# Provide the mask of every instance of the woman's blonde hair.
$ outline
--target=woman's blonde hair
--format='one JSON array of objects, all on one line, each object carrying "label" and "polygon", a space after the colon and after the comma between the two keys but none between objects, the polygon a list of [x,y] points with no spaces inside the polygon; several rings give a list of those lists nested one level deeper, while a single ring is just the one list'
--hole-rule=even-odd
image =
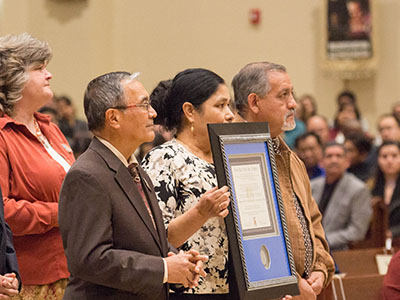
[{"label": "woman's blonde hair", "polygon": [[46,64],[49,62],[52,56],[52,52],[47,43],[39,40],[26,33],[23,33],[18,35],[7,35],[0,38],[0,115],[6,114],[12,117],[14,105],[22,98],[22,91],[29,78],[28,72],[29,68]]}]

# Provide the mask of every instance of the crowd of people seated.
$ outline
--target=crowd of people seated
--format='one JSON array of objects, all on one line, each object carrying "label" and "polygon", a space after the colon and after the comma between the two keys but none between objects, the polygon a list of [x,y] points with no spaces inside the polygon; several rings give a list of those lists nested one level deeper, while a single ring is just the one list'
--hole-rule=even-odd
[{"label": "crowd of people seated", "polygon": [[[400,170],[400,160],[396,156],[396,146],[400,141],[400,125],[398,117],[399,103],[394,103],[392,110],[380,116],[376,125],[378,134],[374,136],[368,129],[369,125],[362,117],[358,108],[355,94],[350,91],[344,91],[337,96],[337,111],[331,125],[327,118],[318,114],[317,108],[307,110],[312,112],[307,119],[302,120],[306,125],[307,131],[296,138],[294,149],[305,164],[312,184],[313,192],[318,194],[316,200],[323,195],[325,199],[327,194],[331,196],[338,187],[334,188],[326,183],[321,188],[320,183],[325,181],[328,177],[323,163],[325,155],[321,155],[322,149],[333,142],[343,146],[347,166],[341,175],[333,182],[334,186],[351,174],[364,183],[367,192],[363,192],[364,203],[361,204],[367,206],[374,211],[369,220],[369,214],[365,214],[366,221],[362,228],[358,227],[361,233],[349,241],[348,247],[379,247],[384,245],[386,238],[393,237],[393,244],[397,241],[390,227],[400,223],[400,217],[395,214],[396,200],[395,184]],[[382,172],[382,167],[389,160],[393,173],[388,185],[392,188],[385,188],[385,177]],[[331,204],[331,212],[323,211],[323,220],[331,218],[330,214],[338,214],[341,206]],[[380,154],[381,147],[386,150],[388,142],[394,153],[387,155]],[[358,184],[348,186],[350,194],[357,191]],[[346,222],[347,226],[353,222],[350,214]],[[386,195],[386,202],[378,200]],[[310,106],[313,102],[309,101],[306,105]]]},{"label": "crowd of people seated", "polygon": [[[344,91],[337,96],[337,111],[331,124],[325,116],[318,114],[317,107],[309,108],[315,101],[307,100],[314,98],[307,96],[305,103],[302,96],[299,100],[300,111],[310,111],[308,115],[303,112],[300,121],[306,123],[306,131],[296,137],[293,147],[304,163],[311,181],[312,192],[322,214],[322,222],[331,251],[362,248],[392,247],[397,250],[400,245],[400,111],[400,102],[393,103],[392,110],[380,115],[375,126],[378,134],[374,136],[369,130],[372,126],[363,119],[359,110],[355,94],[350,91]],[[398,252],[393,258],[383,283],[382,292],[383,299],[400,299],[400,294],[399,284],[395,281],[400,277],[400,273],[397,269],[399,258]],[[293,139],[293,135],[289,133],[289,140]],[[302,104],[307,108],[302,108]]]}]

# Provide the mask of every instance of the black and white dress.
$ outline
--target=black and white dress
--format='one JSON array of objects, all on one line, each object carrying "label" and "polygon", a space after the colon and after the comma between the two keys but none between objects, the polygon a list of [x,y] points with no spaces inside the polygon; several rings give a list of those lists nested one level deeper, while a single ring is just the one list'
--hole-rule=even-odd
[{"label": "black and white dress", "polygon": [[[198,201],[203,194],[217,185],[217,182],[214,165],[207,162],[194,155],[175,139],[174,139],[151,150],[145,157],[142,162],[142,166],[152,179],[163,215],[165,224],[167,229],[170,221],[184,213],[196,205]],[[206,294],[216,293],[217,294],[229,293],[228,282],[228,242],[225,227],[224,219],[219,217],[212,217],[179,248],[185,251],[192,249],[198,250],[201,254],[205,254],[209,256],[209,260],[205,265],[206,277],[200,280],[198,287],[187,291],[187,293]]]}]

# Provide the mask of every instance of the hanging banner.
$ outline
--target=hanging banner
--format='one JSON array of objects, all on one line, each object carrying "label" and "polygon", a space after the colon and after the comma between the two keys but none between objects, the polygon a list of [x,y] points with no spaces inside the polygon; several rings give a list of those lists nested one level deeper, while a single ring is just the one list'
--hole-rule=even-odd
[{"label": "hanging banner", "polygon": [[348,79],[367,78],[372,76],[375,72],[377,62],[373,36],[373,21],[372,23],[373,10],[372,0],[327,0],[326,13],[326,33],[325,62],[324,66],[327,71],[334,73],[343,79]]},{"label": "hanging banner", "polygon": [[373,53],[371,38],[372,27],[369,0],[357,0],[351,1],[347,0],[330,0],[328,6],[328,35],[327,54],[329,59],[347,59],[368,58],[372,57]]}]

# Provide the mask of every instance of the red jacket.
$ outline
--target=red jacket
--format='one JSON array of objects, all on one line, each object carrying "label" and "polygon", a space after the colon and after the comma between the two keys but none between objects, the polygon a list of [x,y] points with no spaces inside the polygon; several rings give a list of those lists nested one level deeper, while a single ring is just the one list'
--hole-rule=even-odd
[{"label": "red jacket", "polygon": [[[69,276],[68,270],[58,226],[58,201],[60,188],[66,174],[62,166],[53,159],[33,134],[22,124],[5,115],[0,118],[0,183],[3,193],[5,219],[13,231],[15,247],[20,268],[20,273],[23,284],[31,285],[48,284]],[[53,148],[71,164],[74,162],[74,157],[66,139],[56,125],[50,122],[49,118],[42,114],[34,113],[42,132],[46,137]]]},{"label": "red jacket", "polygon": [[400,251],[398,251],[392,258],[388,267],[388,270],[386,276],[385,274],[382,290],[382,299],[385,300],[399,300],[400,298]]}]

